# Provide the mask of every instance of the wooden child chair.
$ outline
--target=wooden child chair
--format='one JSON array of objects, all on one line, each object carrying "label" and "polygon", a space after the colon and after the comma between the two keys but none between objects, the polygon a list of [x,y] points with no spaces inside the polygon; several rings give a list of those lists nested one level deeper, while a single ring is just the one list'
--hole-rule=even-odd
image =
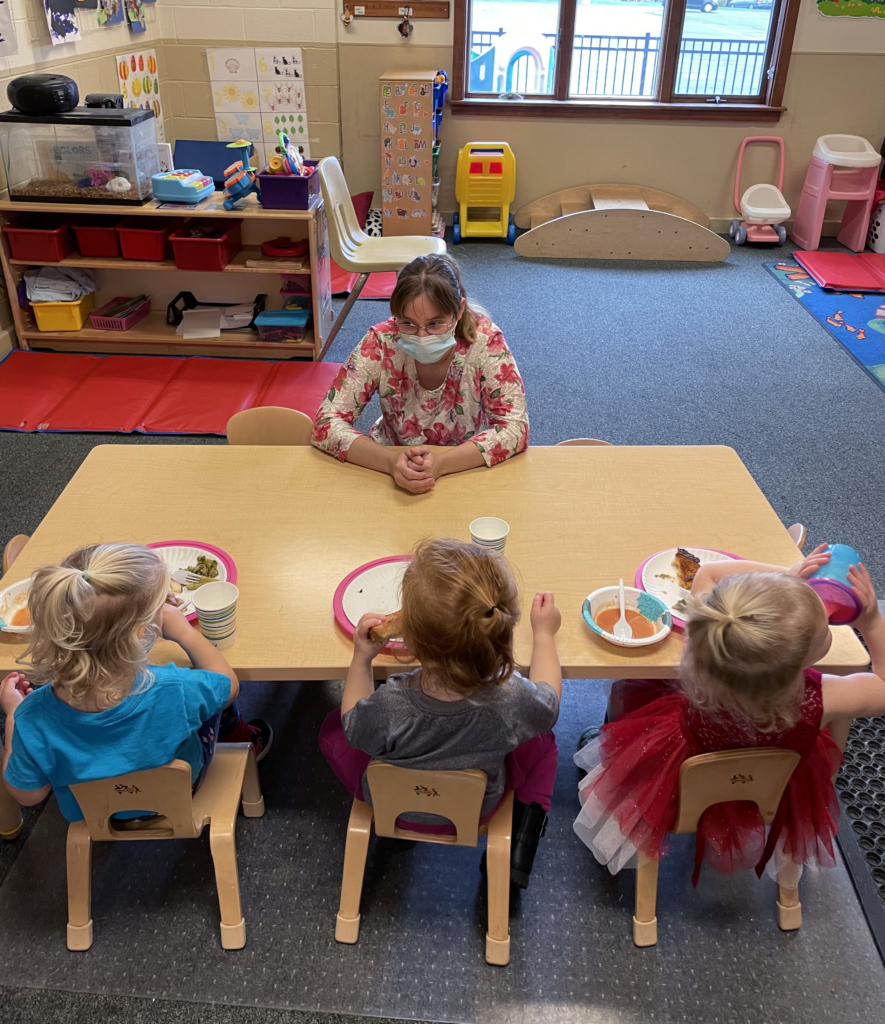
[{"label": "wooden child chair", "polygon": [[[801,757],[796,751],[784,749],[748,748],[707,753],[688,758],[680,767],[679,796],[676,820],[671,830],[673,834],[694,833],[705,809],[718,803],[742,800],[756,803],[766,826],[771,824],[791,775]],[[655,945],[657,941],[656,897],[659,862],[638,853],[635,910],[633,921],[634,944],[641,947]],[[801,907],[797,890],[778,885],[778,925],[783,930],[795,930],[801,926]]]},{"label": "wooden child chair", "polygon": [[[20,808],[0,779],[0,838],[9,841],[14,840],[21,831],[23,820]],[[29,540],[28,535],[16,535],[8,541],[4,548],[2,556],[2,571],[4,575],[8,572],[11,566]],[[2,763],[3,751],[2,739],[0,739],[0,763]]]},{"label": "wooden child chair", "polygon": [[[67,945],[70,950],[88,950],[93,943],[93,924],[91,914],[91,847],[93,842],[135,840],[198,838],[207,824],[210,828],[210,847],[214,865],[221,916],[221,944],[224,949],[241,949],[245,944],[245,924],[241,909],[235,845],[235,825],[240,801],[246,817],[260,817],[265,813],[253,746],[248,743],[219,743],[200,789],[192,793],[191,766],[179,758],[162,767],[70,786],[85,818],[69,825],[67,841],[68,908]],[[161,816],[140,821],[113,820],[111,815],[134,810],[155,811]]]},{"label": "wooden child chair", "polygon": [[560,442],[555,446],[612,446],[612,443],[604,440],[588,438],[575,438]]},{"label": "wooden child chair", "polygon": [[[478,824],[487,782],[486,772],[478,770],[444,771],[407,769],[373,760],[366,771],[373,806],[355,798],[348,823],[341,894],[335,934],[337,942],[353,944],[358,941],[360,922],[359,908],[369,841],[373,820],[377,836],[473,847],[477,846],[479,834],[487,834],[488,927],[485,958],[490,964],[507,965],[510,954],[509,920],[510,858],[513,794],[509,793],[486,825]],[[456,829],[456,835],[433,835],[400,828],[396,823],[398,816],[412,812],[432,813],[448,819]]]},{"label": "wooden child chair", "polygon": [[304,413],[294,409],[283,407],[257,407],[239,412],[229,419],[226,428],[228,445],[278,446],[309,446],[313,425],[312,419]]}]

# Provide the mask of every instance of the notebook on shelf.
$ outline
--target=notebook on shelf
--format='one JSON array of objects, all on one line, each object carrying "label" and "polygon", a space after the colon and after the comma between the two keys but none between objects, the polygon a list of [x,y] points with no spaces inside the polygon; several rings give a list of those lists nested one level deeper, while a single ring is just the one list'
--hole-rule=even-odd
[{"label": "notebook on shelf", "polygon": [[814,251],[800,251],[793,252],[794,258],[812,277],[822,288],[840,291],[861,292],[885,292],[885,254],[871,253],[854,254],[838,252]]}]

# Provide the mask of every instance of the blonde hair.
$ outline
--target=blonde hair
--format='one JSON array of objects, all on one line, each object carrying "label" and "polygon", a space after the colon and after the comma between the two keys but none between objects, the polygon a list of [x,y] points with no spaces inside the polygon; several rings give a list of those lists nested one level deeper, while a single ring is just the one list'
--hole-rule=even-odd
[{"label": "blonde hair", "polygon": [[520,615],[516,585],[505,564],[501,559],[471,544],[451,539],[437,539],[421,543],[404,574],[402,587],[404,642],[430,674],[452,692],[467,696],[489,691],[508,680],[514,671],[513,632]]},{"label": "blonde hair", "polygon": [[440,314],[455,316],[459,313],[462,298],[468,300],[456,326],[456,336],[472,344],[477,340],[477,324],[479,318],[487,315],[482,308],[469,301],[457,262],[450,255],[429,255],[416,257],[399,272],[397,282],[390,299],[390,310],[397,319],[405,316],[404,310],[409,303],[422,296],[426,296]]},{"label": "blonde hair", "polygon": [[66,690],[71,705],[78,706],[91,699],[100,707],[111,707],[127,697],[140,676],[139,690],[149,687],[154,679],[147,668],[147,655],[138,633],[155,619],[165,600],[169,584],[169,572],[160,557],[150,548],[128,543],[109,543],[80,548],[57,565],[46,566],[35,571],[28,601],[33,627],[33,639],[20,661],[30,666],[37,682],[51,682],[55,688]]},{"label": "blonde hair", "polygon": [[800,695],[795,684],[807,662],[815,640],[827,625],[826,609],[811,587],[802,579],[780,572],[735,575],[720,580],[709,594],[701,598],[690,596],[686,602],[686,641],[680,668],[681,687],[690,701],[700,710],[715,716],[724,712],[763,732],[788,729],[797,724]]}]

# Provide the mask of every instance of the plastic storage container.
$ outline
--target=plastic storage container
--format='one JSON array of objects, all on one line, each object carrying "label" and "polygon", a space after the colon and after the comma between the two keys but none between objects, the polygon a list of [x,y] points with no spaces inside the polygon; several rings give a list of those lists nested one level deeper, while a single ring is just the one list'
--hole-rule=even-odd
[{"label": "plastic storage container", "polygon": [[193,220],[178,228],[170,237],[174,252],[176,267],[183,270],[210,271],[222,271],[241,250],[241,220],[230,222],[214,220]]},{"label": "plastic storage container", "polygon": [[136,323],[148,315],[150,311],[150,297],[145,297],[143,301],[124,317],[112,316],[105,316],[106,313],[125,301],[126,296],[117,296],[109,302],[104,304],[101,308],[91,313],[89,319],[93,328],[101,330],[116,331],[125,331],[129,329]]},{"label": "plastic storage container", "polygon": [[77,331],[82,328],[95,303],[93,293],[89,293],[74,302],[59,301],[45,302],[35,302],[31,304],[35,317],[38,329],[45,332],[58,332]]},{"label": "plastic storage container", "polygon": [[39,118],[13,110],[0,113],[0,146],[11,201],[72,202],[133,205],[144,204],[151,196],[151,176],[160,171],[154,115],[152,110],[134,109],[120,110],[79,107],[64,113]]},{"label": "plastic storage container", "polygon": [[304,164],[314,169],[308,177],[293,175],[279,175],[262,172],[257,175],[260,185],[260,200],[263,207],[271,209],[294,209],[305,210],[309,208],[312,197],[320,193],[320,185],[317,170],[318,160],[306,159]]},{"label": "plastic storage container", "polygon": [[119,217],[109,216],[95,216],[72,224],[79,252],[83,257],[118,258],[121,254],[119,238],[115,228],[121,221]]},{"label": "plastic storage container", "polygon": [[171,258],[172,252],[171,234],[182,224],[178,219],[169,219],[158,217],[127,217],[116,228],[119,238],[122,255],[125,259],[158,262]]},{"label": "plastic storage container", "polygon": [[301,341],[306,333],[307,325],[310,318],[310,312],[303,310],[262,311],[255,319],[254,323],[263,341],[283,342],[296,341]]},{"label": "plastic storage container", "polygon": [[848,570],[850,565],[858,565],[862,560],[860,554],[848,545],[836,544],[827,546],[827,550],[831,555],[830,561],[815,571],[806,581],[816,592],[825,606],[830,625],[845,625],[854,621],[862,611],[861,602],[848,579]]},{"label": "plastic storage container", "polygon": [[49,216],[34,215],[22,218],[15,223],[4,225],[3,230],[9,242],[13,259],[38,261],[50,263],[59,262],[74,251],[75,247],[74,237],[67,219]]}]

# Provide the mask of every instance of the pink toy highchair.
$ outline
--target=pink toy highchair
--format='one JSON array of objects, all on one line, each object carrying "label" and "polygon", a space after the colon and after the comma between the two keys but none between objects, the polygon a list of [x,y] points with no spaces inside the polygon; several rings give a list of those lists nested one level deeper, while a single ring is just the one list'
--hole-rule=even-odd
[{"label": "pink toy highchair", "polygon": [[[781,222],[790,217],[791,210],[782,194],[785,164],[785,149],[782,137],[747,137],[742,141],[739,151],[734,186],[734,207],[743,219],[731,221],[729,233],[737,245],[742,245],[747,241],[758,243],[774,243],[783,245],[786,240],[786,231]],[[766,142],[776,143],[779,148],[778,186],[764,183],[752,185],[740,196],[740,183],[744,151],[749,143]]]}]

